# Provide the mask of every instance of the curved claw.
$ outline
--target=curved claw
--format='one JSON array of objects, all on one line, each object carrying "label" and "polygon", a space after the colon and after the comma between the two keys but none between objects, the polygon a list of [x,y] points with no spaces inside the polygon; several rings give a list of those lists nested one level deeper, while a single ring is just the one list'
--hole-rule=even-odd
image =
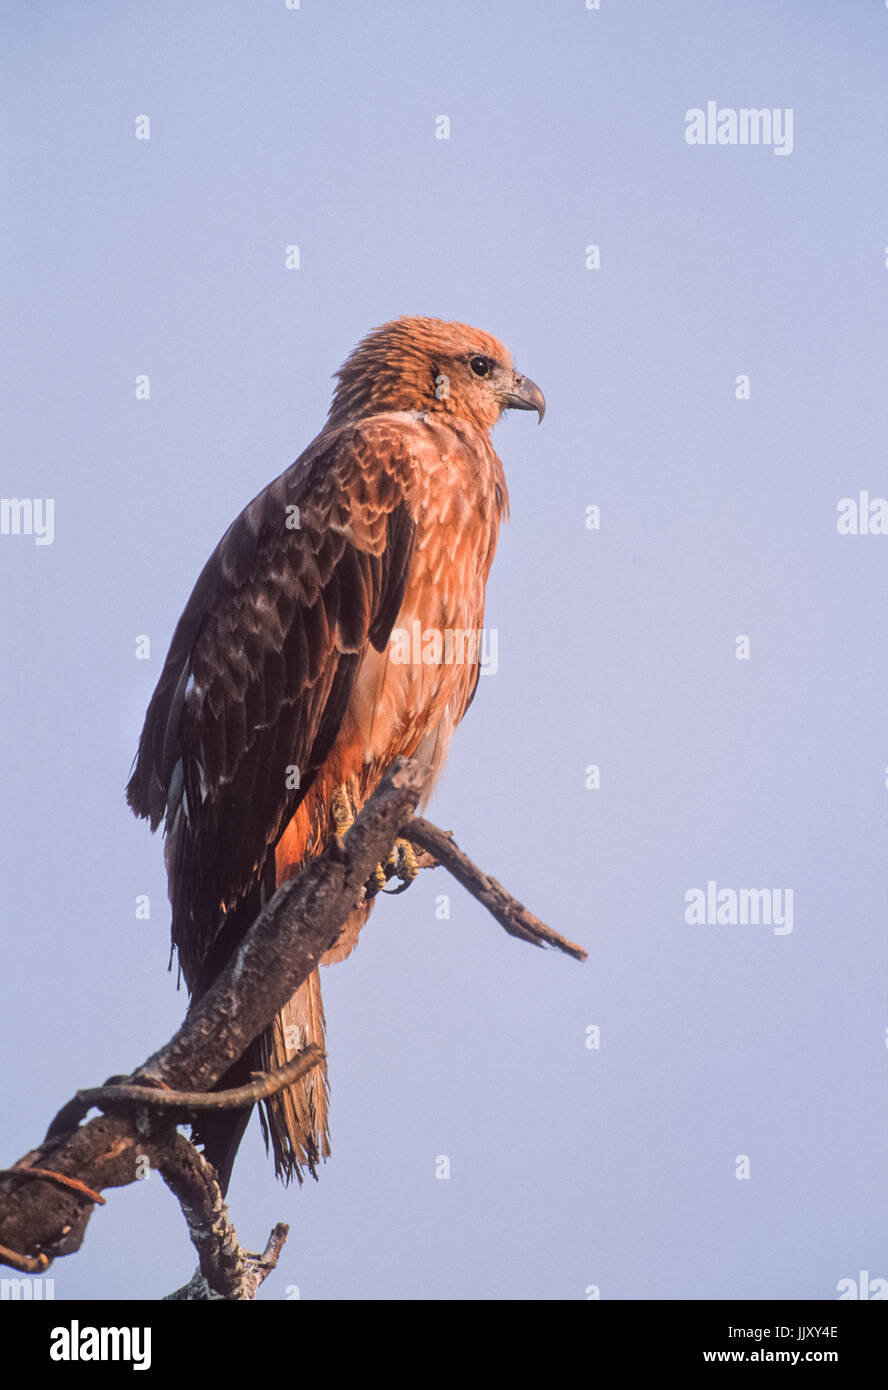
[{"label": "curved claw", "polygon": [[[373,896],[380,891],[392,896],[403,892],[417,877],[419,870],[415,852],[409,841],[399,837],[395,842],[390,856],[385,862],[377,865],[367,885],[368,896]],[[400,881],[397,887],[390,889],[385,886],[390,878],[396,878]]]},{"label": "curved claw", "polygon": [[398,886],[390,889],[386,887],[381,890],[383,892],[387,895],[392,896],[398,895],[404,892],[410,885],[412,881],[411,879],[403,879],[399,882]]}]

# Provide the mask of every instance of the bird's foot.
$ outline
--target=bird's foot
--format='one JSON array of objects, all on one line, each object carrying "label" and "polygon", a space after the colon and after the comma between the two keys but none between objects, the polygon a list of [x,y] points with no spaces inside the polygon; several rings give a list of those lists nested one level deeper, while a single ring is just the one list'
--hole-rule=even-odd
[{"label": "bird's foot", "polygon": [[[367,884],[367,894],[369,898],[381,891],[393,896],[402,892],[417,878],[419,870],[415,851],[411,843],[400,836],[394,843],[391,853],[386,861],[378,863]],[[386,888],[387,882],[393,878],[399,880],[398,886],[391,889]]]},{"label": "bird's foot", "polygon": [[[366,894],[369,899],[381,891],[393,895],[403,892],[417,877],[419,870],[416,854],[411,843],[400,836],[395,842],[387,859],[377,864],[366,884]],[[347,833],[354,821],[355,811],[344,788],[335,792],[331,801],[331,810],[335,833],[340,838]],[[398,886],[388,890],[386,884],[393,878],[398,880]]]}]

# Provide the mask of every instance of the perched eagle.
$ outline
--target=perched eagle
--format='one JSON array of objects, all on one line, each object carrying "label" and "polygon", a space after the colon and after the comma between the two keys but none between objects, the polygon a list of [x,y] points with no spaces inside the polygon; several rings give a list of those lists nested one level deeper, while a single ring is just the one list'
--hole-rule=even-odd
[{"label": "perched eagle", "polygon": [[[428,762],[433,780],[443,766],[451,736],[472,700],[479,673],[478,660],[394,661],[392,631],[463,632],[482,629],[486,583],[508,501],[505,477],[488,433],[505,409],[536,410],[541,421],[546,404],[538,386],[514,370],[510,353],[496,338],[460,323],[406,316],[370,332],[341,367],[326,426],[300,457],[252,500],[226,532],[199,577],[179,623],[145,720],[126,798],[154,830],[164,820],[173,942],[193,1001],[205,993],[272,891],[347,826],[398,754]],[[273,1147],[276,1173],[287,1181],[329,1154],[326,1071],[319,1066],[297,1085],[263,1102],[263,1133]],[[240,1085],[252,1071],[277,1067],[312,1042],[324,1045],[324,1016],[317,970],[219,1085]],[[202,1118],[194,1133],[226,1187],[250,1110]],[[348,956],[371,907],[372,884],[323,964]],[[378,877],[409,879],[411,854],[404,843]]]}]

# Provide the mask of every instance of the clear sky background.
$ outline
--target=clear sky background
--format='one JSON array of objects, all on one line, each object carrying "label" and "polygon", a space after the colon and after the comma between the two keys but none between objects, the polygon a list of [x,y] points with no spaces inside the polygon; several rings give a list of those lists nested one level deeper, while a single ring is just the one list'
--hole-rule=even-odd
[{"label": "clear sky background", "polygon": [[[320,0],[152,0],[0,2],[4,140],[2,497],[54,498],[54,543],[0,535],[2,647],[2,1164],[15,1161],[74,1090],[135,1066],[178,1027],[187,1000],[166,972],[169,922],[161,841],[131,817],[122,797],[142,720],[179,613],[210,550],[237,513],[322,427],[335,369],[368,328],[405,312],[465,320],[503,338],[548,397],[546,422],[513,413],[495,431],[513,502],[488,589],[488,624],[499,631],[499,671],[482,682],[428,813],[543,919],[590,950],[585,965],[513,941],[441,870],[377,907],[353,957],[325,973],[334,1152],[318,1183],[282,1190],[252,1123],[229,1194],[241,1240],[260,1249],[276,1219],[291,1223],[290,1242],[260,1298],[497,1299],[671,1298],[836,1298],[840,1279],[888,1275],[886,1204],[886,536],[837,533],[839,499],[886,496],[887,10],[878,0],[585,2]],[[90,1223],[83,1252],[53,1266],[56,1297],[159,1297],[187,1279],[196,1263],[177,1204],[157,1177],[114,1193]],[[712,880],[721,888],[793,889],[793,930],[686,923],[685,893]],[[794,148],[687,145],[685,111],[718,106],[792,108]],[[136,920],[138,894],[150,894],[151,920]],[[450,920],[435,917],[438,894],[450,894]]]}]

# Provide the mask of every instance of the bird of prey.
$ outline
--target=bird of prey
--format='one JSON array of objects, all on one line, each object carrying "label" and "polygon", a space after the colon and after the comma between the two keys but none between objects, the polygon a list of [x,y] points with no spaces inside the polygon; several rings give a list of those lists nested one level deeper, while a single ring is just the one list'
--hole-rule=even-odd
[{"label": "bird of prey", "polygon": [[[541,389],[514,369],[510,353],[494,336],[457,322],[405,316],[369,332],[340,368],[326,424],[304,453],[250,502],[225,533],[199,577],[178,624],[149,706],[126,794],[131,809],[156,829],[163,820],[174,946],[193,1002],[203,995],[275,888],[344,831],[398,754],[421,759],[430,769],[429,791],[444,762],[453,731],[472,701],[479,673],[478,660],[447,659],[446,633],[477,633],[483,626],[486,584],[508,500],[504,471],[488,434],[506,409],[545,411]],[[262,1127],[280,1178],[300,1180],[329,1154],[327,1072],[319,1065],[295,1086],[263,1102]],[[219,1086],[242,1084],[254,1070],[277,1068],[312,1042],[323,1046],[325,1023],[317,969]],[[247,1109],[202,1118],[194,1134],[227,1190],[234,1158],[251,1111]],[[372,905],[373,881],[323,964],[348,956]],[[401,840],[375,882],[416,875],[410,846]],[[423,633],[423,660],[395,659],[394,633]],[[444,637],[426,656],[428,632]]]}]

